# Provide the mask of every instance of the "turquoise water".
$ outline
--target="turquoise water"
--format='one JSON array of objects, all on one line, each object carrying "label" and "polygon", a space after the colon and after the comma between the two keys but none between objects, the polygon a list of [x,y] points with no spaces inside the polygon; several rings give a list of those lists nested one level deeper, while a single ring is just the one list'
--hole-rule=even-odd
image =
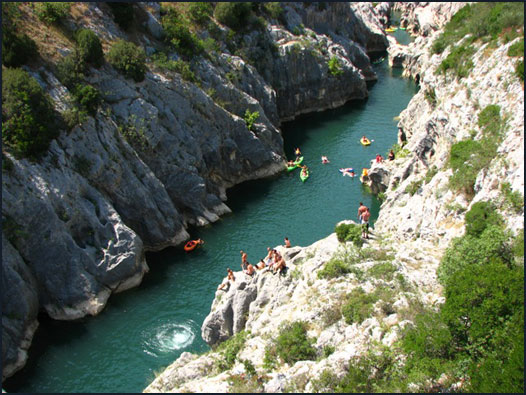
[{"label": "turquoise water", "polygon": [[[396,141],[397,129],[394,118],[404,109],[416,91],[415,84],[399,77],[400,73],[389,69],[385,61],[375,67],[380,80],[370,88],[370,96],[367,101],[349,103],[341,108],[311,115],[283,126],[286,153],[292,158],[294,147],[299,146],[311,171],[311,177],[303,184],[299,178],[299,169],[264,180],[248,182],[229,190],[227,203],[233,212],[211,226],[191,231],[192,237],[202,237],[206,243],[202,248],[189,254],[173,248],[146,257],[151,270],[140,287],[112,296],[106,308],[100,315],[75,322],[55,322],[41,318],[41,325],[35,337],[27,366],[2,385],[9,392],[141,392],[153,379],[156,373],[175,360],[183,351],[202,352],[209,348],[200,338],[200,327],[210,308],[216,288],[226,274],[226,268],[240,269],[240,249],[247,251],[249,262],[256,262],[265,255],[267,246],[282,244],[287,235],[293,245],[307,246],[333,232],[336,222],[345,219],[355,219],[359,200],[371,207],[373,223],[378,214],[379,202],[363,188],[358,178],[343,177],[338,169],[342,167],[354,167],[358,174],[362,167],[369,167],[377,152],[384,155]],[[371,146],[365,147],[358,142],[362,134],[373,140]],[[331,163],[322,165],[320,155],[327,155]]]}]

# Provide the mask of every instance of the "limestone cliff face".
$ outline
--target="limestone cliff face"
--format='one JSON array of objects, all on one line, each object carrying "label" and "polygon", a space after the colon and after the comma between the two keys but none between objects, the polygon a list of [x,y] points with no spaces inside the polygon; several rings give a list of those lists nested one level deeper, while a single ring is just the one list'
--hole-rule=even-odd
[{"label": "limestone cliff face", "polygon": [[[253,278],[238,272],[228,291],[217,291],[211,310],[202,327],[202,338],[212,346],[244,330],[249,333],[232,367],[224,369],[222,350],[217,349],[200,356],[184,353],[146,388],[144,392],[229,392],[239,381],[248,383],[250,363],[255,368],[257,381],[250,383],[252,391],[273,392],[324,392],[317,380],[326,369],[340,378],[346,373],[351,359],[364,353],[376,342],[388,346],[394,343],[405,326],[410,325],[414,317],[413,303],[436,305],[443,302],[442,289],[436,278],[436,271],[446,247],[452,239],[464,233],[464,215],[476,201],[491,200],[497,204],[510,229],[515,232],[524,227],[524,214],[509,210],[500,191],[503,182],[509,182],[513,191],[524,190],[524,88],[513,72],[516,59],[507,57],[507,50],[514,41],[493,49],[479,43],[473,58],[474,66],[468,77],[460,80],[435,74],[435,70],[448,53],[430,55],[429,47],[447,21],[462,5],[426,3],[397,3],[393,6],[402,12],[402,20],[418,37],[408,46],[401,46],[391,41],[389,49],[390,63],[404,68],[404,74],[419,81],[420,90],[399,117],[399,144],[405,143],[404,149],[394,161],[371,165],[370,173],[372,192],[386,194],[373,235],[359,255],[349,243],[338,243],[335,233],[307,247],[280,248],[289,269],[284,278],[261,270]],[[478,174],[475,185],[475,195],[471,201],[447,188],[452,170],[446,167],[451,144],[471,136],[478,140],[482,133],[477,124],[479,111],[491,104],[499,105],[506,121],[505,136],[489,166]],[[309,336],[315,339],[316,360],[301,361],[291,364],[284,363],[272,369],[264,365],[266,351],[282,330],[282,325],[297,320],[306,321]],[[385,295],[378,299],[369,318],[360,323],[348,324],[338,312],[346,294],[359,286],[369,294],[386,286],[395,292],[391,299]],[[352,260],[354,272],[332,279],[319,278],[318,274],[333,257]],[[373,268],[388,261],[395,267],[392,277],[379,275]],[[327,345],[333,351],[328,357],[325,352]],[[386,2],[376,6],[388,10]],[[392,62],[397,54],[399,62]]]},{"label": "limestone cliff face", "polygon": [[[150,62],[144,82],[136,83],[123,77],[108,64],[89,70],[86,80],[101,92],[104,101],[97,113],[51,142],[49,152],[38,162],[15,158],[7,152],[4,159],[12,164],[2,168],[3,270],[3,377],[10,375],[24,364],[31,337],[37,325],[36,315],[41,309],[55,319],[72,319],[100,313],[111,294],[138,285],[148,269],[143,252],[180,244],[189,237],[187,226],[210,224],[231,210],[225,204],[227,188],[247,180],[269,176],[283,170],[285,161],[279,124],[302,113],[335,107],[349,100],[367,97],[366,81],[374,79],[367,52],[385,49],[380,43],[370,44],[372,34],[347,4],[328,5],[321,18],[314,18],[306,5],[285,4],[286,25],[270,24],[260,31],[243,34],[237,40],[258,51],[261,61],[253,66],[224,42],[218,42],[220,49],[207,59],[201,58],[192,66],[200,86],[183,80],[179,74],[160,69]],[[142,25],[132,34],[123,31],[115,24],[106,3],[75,3],[65,25],[67,29],[90,28],[99,36],[106,52],[116,39],[134,40],[150,55],[163,46],[159,3],[138,3],[135,7]],[[28,5],[21,5],[24,18],[32,24],[31,31],[44,61],[38,68],[25,68],[52,97],[58,112],[70,108],[69,93],[54,74],[52,65],[62,56],[72,51],[73,43],[39,22]],[[247,109],[260,114],[251,131],[247,129],[243,116]],[[333,57],[338,59],[342,72],[338,77],[329,73],[328,61]],[[301,34],[291,34],[292,22],[306,26]],[[334,33],[352,19],[356,25]]]}]

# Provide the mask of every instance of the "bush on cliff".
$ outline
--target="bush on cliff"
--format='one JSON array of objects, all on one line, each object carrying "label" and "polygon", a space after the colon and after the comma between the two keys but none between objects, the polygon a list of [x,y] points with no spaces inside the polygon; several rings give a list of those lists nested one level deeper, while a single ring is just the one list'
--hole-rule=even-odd
[{"label": "bush on cliff", "polygon": [[88,29],[81,29],[76,32],[75,36],[77,44],[79,55],[82,61],[90,63],[96,67],[100,67],[104,60],[104,56],[101,43],[99,38],[92,30]]},{"label": "bush on cliff", "polygon": [[463,38],[469,36],[466,40],[465,46],[479,39],[485,41],[496,40],[503,31],[507,32],[507,40],[512,39],[520,34],[517,31],[524,28],[524,9],[522,3],[506,2],[502,3],[492,2],[479,2],[481,3],[468,4],[457,12],[445,26],[443,31],[433,43],[431,49],[434,54],[442,53],[448,46],[457,42]]},{"label": "bush on cliff", "polygon": [[112,12],[114,19],[114,21],[118,24],[120,28],[124,30],[128,30],[133,24],[134,20],[134,14],[133,3],[129,2],[106,2]]},{"label": "bush on cliff", "polygon": [[34,159],[47,151],[50,141],[59,135],[55,120],[55,111],[50,97],[45,93],[36,80],[26,72],[20,69],[4,69],[2,75],[2,141],[5,147],[12,149],[15,155]]},{"label": "bush on cliff", "polygon": [[119,39],[111,48],[108,54],[108,59],[111,65],[128,78],[132,78],[137,82],[143,81],[146,71],[146,65],[145,63],[146,57],[143,49],[130,42]]},{"label": "bush on cliff", "polygon": [[36,14],[40,20],[47,24],[60,23],[69,15],[71,4],[70,2],[36,2],[34,6]]},{"label": "bush on cliff", "polygon": [[487,226],[492,225],[501,225],[503,221],[500,215],[496,211],[495,205],[489,202],[480,201],[474,204],[465,216],[465,220],[466,234],[476,237],[480,236]]},{"label": "bush on cliff", "polygon": [[191,32],[187,20],[174,7],[170,7],[163,9],[166,14],[162,17],[161,22],[166,35],[166,39],[174,48],[177,52],[186,57],[189,58],[195,55],[201,55],[204,51],[204,46],[202,41],[195,35],[197,34]]},{"label": "bush on cliff", "polygon": [[313,346],[315,339],[307,337],[307,323],[300,321],[295,321],[281,328],[280,333],[276,339],[275,343],[277,354],[283,361],[291,365],[298,361],[307,360],[314,360],[316,357],[316,350]]},{"label": "bush on cliff", "polygon": [[360,247],[363,245],[363,241],[361,237],[361,226],[354,224],[341,224],[335,227],[335,232],[337,237],[340,242],[351,241],[358,247]]},{"label": "bush on cliff", "polygon": [[19,18],[20,12],[16,3],[7,3],[3,2],[1,6],[2,8],[2,64],[8,67],[18,67],[24,64],[38,56],[38,50],[35,42],[26,35],[17,32],[16,20]]},{"label": "bush on cliff", "polygon": [[252,6],[250,2],[218,2],[215,8],[214,13],[214,17],[221,23],[229,27],[234,30],[239,30],[244,27],[251,13]]}]

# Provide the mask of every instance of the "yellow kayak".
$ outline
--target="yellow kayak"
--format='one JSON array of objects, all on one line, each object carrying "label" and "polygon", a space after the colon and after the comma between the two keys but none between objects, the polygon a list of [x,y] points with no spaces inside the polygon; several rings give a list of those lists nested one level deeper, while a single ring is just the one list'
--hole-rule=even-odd
[{"label": "yellow kayak", "polygon": [[371,141],[370,140],[366,138],[365,139],[361,138],[363,139],[360,139],[361,144],[365,146],[367,146],[371,144]]}]

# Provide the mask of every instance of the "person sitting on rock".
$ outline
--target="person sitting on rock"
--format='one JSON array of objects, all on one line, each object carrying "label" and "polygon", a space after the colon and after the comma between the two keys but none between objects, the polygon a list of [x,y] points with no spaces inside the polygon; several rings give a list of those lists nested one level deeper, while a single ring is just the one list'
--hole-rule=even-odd
[{"label": "person sitting on rock", "polygon": [[255,273],[255,269],[253,265],[249,263],[247,265],[247,269],[243,271],[246,274],[250,276],[251,276]]},{"label": "person sitting on rock", "polygon": [[383,161],[383,157],[379,154],[377,154],[376,157],[376,163],[381,163]]},{"label": "person sitting on rock", "polygon": [[291,246],[291,244],[288,238],[286,236],[284,239],[285,244],[284,245],[285,248],[290,248]]},{"label": "person sitting on rock", "polygon": [[235,281],[235,277],[232,270],[229,268],[227,268],[227,277],[225,281],[223,283],[218,286],[218,290],[222,290],[224,287],[228,285],[227,291],[230,285],[230,282],[234,282]]},{"label": "person sitting on rock", "polygon": [[395,155],[392,149],[391,149],[388,155],[388,160],[391,161],[395,159]]},{"label": "person sitting on rock", "polygon": [[284,259],[280,254],[275,264],[273,270],[273,274],[278,273],[280,273],[281,274],[286,267],[286,264]]}]

